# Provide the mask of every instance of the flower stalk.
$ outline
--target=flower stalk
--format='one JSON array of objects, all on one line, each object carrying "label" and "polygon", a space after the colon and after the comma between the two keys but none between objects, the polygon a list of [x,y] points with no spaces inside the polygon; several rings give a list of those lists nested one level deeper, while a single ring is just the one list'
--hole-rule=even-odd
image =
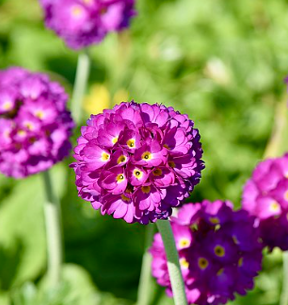
[{"label": "flower stalk", "polygon": [[80,54],[79,54],[76,73],[74,88],[73,93],[71,109],[73,117],[77,124],[81,123],[82,115],[82,105],[83,99],[86,89],[89,76],[90,66],[90,57],[87,49],[85,51]]},{"label": "flower stalk", "polygon": [[158,220],[156,223],[164,244],[167,260],[170,279],[173,293],[174,301],[175,305],[187,305],[187,301],[185,291],[183,279],[179,262],[179,258],[170,222],[166,220]]},{"label": "flower stalk", "polygon": [[288,305],[288,251],[284,252],[283,253],[283,284],[281,296],[280,301],[280,305]]},{"label": "flower stalk", "polygon": [[60,205],[54,193],[51,179],[50,174],[48,171],[43,172],[44,184],[46,194],[46,198],[44,206],[44,211],[46,232],[47,254],[48,265],[47,270],[48,283],[52,286],[56,285],[60,280],[60,276],[62,260],[63,255],[62,251],[61,216],[60,209]]},{"label": "flower stalk", "polygon": [[145,229],[145,245],[144,254],[142,260],[142,265],[139,284],[138,293],[137,305],[147,305],[151,304],[149,302],[151,298],[151,288],[152,284],[151,269],[152,258],[149,252],[148,251],[151,245],[153,240],[154,226],[153,224],[149,224]]}]

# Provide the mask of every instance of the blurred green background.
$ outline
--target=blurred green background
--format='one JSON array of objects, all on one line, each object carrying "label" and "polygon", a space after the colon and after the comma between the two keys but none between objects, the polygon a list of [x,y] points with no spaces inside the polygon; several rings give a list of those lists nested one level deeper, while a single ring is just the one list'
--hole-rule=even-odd
[{"label": "blurred green background", "polygon": [[[242,188],[257,162],[264,156],[283,152],[288,146],[286,127],[286,86],[283,81],[288,73],[288,5],[286,0],[244,0],[238,1],[216,0],[137,0],[138,16],[133,20],[131,29],[120,34],[110,34],[101,45],[90,48],[92,63],[88,95],[85,100],[86,118],[89,112],[97,112],[108,105],[126,99],[134,99],[138,102],[161,103],[186,113],[194,120],[201,133],[206,166],[201,183],[196,188],[190,199],[195,202],[204,199],[230,199],[239,208]],[[18,182],[0,175],[0,305],[130,305],[135,304],[144,243],[144,227],[136,224],[127,226],[124,221],[101,216],[86,203],[77,197],[73,171],[68,168],[72,158],[52,169],[53,182],[61,199],[65,244],[65,265],[63,269],[63,281],[56,290],[46,290],[41,277],[45,274],[46,258],[45,237],[42,207],[44,198],[41,174]],[[78,54],[66,48],[62,41],[44,27],[40,8],[37,0],[0,0],[0,68],[4,69],[11,65],[18,65],[33,70],[47,72],[71,93],[76,69]],[[238,298],[232,304],[278,305],[282,276],[280,251],[275,251],[265,258],[263,271],[256,281],[256,288],[245,297]],[[151,305],[166,305],[174,303],[164,295],[163,289],[154,285],[154,289],[151,293]],[[76,129],[75,138],[80,133]]]}]

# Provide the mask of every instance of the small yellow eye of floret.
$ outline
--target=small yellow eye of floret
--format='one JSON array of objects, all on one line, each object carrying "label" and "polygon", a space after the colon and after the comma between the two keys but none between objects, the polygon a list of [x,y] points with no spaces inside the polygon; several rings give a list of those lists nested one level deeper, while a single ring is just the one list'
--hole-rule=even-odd
[{"label": "small yellow eye of floret", "polygon": [[143,176],[143,172],[138,169],[134,169],[133,171],[133,175],[138,179],[141,179]]},{"label": "small yellow eye of floret", "polygon": [[118,139],[118,137],[114,137],[112,140],[113,145],[114,144],[117,143]]},{"label": "small yellow eye of floret", "polygon": [[125,162],[127,158],[125,157],[127,156],[122,155],[117,159],[117,163],[119,164]]},{"label": "small yellow eye of floret", "polygon": [[214,248],[214,252],[217,256],[221,257],[225,256],[225,250],[222,246],[218,245]]},{"label": "small yellow eye of floret", "polygon": [[117,182],[122,182],[125,178],[123,174],[118,174],[116,178]]},{"label": "small yellow eye of floret", "polygon": [[134,148],[135,146],[135,139],[129,139],[126,144],[128,144],[126,145],[130,148]]},{"label": "small yellow eye of floret", "polygon": [[72,15],[75,17],[80,17],[83,13],[83,9],[79,6],[74,6],[71,11]]},{"label": "small yellow eye of floret", "polygon": [[152,159],[152,154],[151,153],[147,151],[148,152],[144,152],[141,157],[142,159],[147,161],[151,159]]},{"label": "small yellow eye of floret", "polygon": [[208,267],[209,263],[208,260],[202,257],[198,259],[198,265],[200,268],[200,269],[204,270]]},{"label": "small yellow eye of floret", "polygon": [[243,264],[243,257],[241,257],[238,261],[238,265],[240,268]]},{"label": "small yellow eye of floret", "polygon": [[219,224],[220,221],[218,217],[210,217],[209,220],[212,224]]},{"label": "small yellow eye of floret", "polygon": [[150,193],[151,188],[149,187],[151,186],[143,186],[141,189],[143,193],[147,194]]},{"label": "small yellow eye of floret", "polygon": [[185,238],[182,238],[181,240],[180,238],[179,245],[182,249],[183,248],[187,247],[191,244],[190,243],[189,239]]},{"label": "small yellow eye of floret", "polygon": [[40,110],[39,110],[35,112],[35,116],[39,118],[39,119],[43,119],[44,117],[44,112]]},{"label": "small yellow eye of floret", "polygon": [[273,212],[278,212],[280,210],[280,206],[278,202],[274,201],[270,206],[270,210]]},{"label": "small yellow eye of floret", "polygon": [[17,133],[17,135],[21,136],[25,136],[26,134],[27,133],[23,130],[19,130]]},{"label": "small yellow eye of floret", "polygon": [[155,169],[153,172],[153,175],[157,176],[161,176],[162,174],[162,170],[158,168],[159,169]]},{"label": "small yellow eye of floret", "polygon": [[181,258],[180,261],[180,266],[184,268],[184,269],[188,269],[189,268],[189,264],[187,260],[185,258]]},{"label": "small yellow eye of floret", "polygon": [[110,155],[104,152],[103,152],[101,156],[101,160],[104,161],[108,161],[110,159]]},{"label": "small yellow eye of floret", "polygon": [[130,200],[130,198],[129,198],[123,194],[122,193],[121,198],[122,200],[126,202],[129,202]]},{"label": "small yellow eye of floret", "polygon": [[12,107],[12,103],[8,101],[7,101],[3,104],[3,108],[2,106],[3,110],[10,110]]}]

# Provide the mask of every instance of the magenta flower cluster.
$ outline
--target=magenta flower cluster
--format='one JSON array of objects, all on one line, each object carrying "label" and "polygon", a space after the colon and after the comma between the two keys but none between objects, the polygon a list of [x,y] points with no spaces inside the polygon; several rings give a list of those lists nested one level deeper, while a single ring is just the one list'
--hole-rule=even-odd
[{"label": "magenta flower cluster", "polygon": [[76,183],[79,194],[83,199],[90,201],[95,209],[101,209],[102,214],[113,214],[113,218],[122,218],[129,223],[138,222],[144,224],[154,222],[158,219],[166,219],[172,214],[172,207],[176,207],[187,197],[199,180],[204,166],[201,159],[202,155],[199,132],[194,128],[194,124],[186,115],[182,115],[171,107],[156,104],[150,105],[145,103],[141,104],[131,102],[118,105],[111,110],[104,110],[103,114],[92,115],[88,121],[86,126],[81,128],[82,135],[78,140],[78,145],[75,149],[75,156],[76,162],[71,165],[74,169],[76,174]]},{"label": "magenta flower cluster", "polygon": [[[219,200],[212,203],[206,200],[201,203],[184,205],[179,211],[177,217],[172,217],[171,222],[185,285],[187,299],[190,304],[206,305],[211,304],[213,305],[224,304],[229,300],[233,300],[235,292],[244,296],[247,290],[253,288],[253,279],[261,269],[262,255],[262,245],[259,240],[259,231],[253,227],[254,219],[245,210],[233,211],[231,202],[223,202]],[[150,251],[153,257],[152,268],[152,273],[159,284],[165,287],[168,295],[172,296],[171,286],[168,271],[166,256],[161,236],[158,232],[154,237],[154,241]]]},{"label": "magenta flower cluster", "polygon": [[134,8],[134,0],[56,0],[40,0],[41,3],[44,10],[46,26],[56,32],[56,34],[64,40],[69,47],[76,49],[86,47],[92,44],[101,42],[108,32],[115,31],[119,31],[129,26],[130,19],[136,14]]},{"label": "magenta flower cluster", "polygon": [[0,72],[0,170],[3,174],[17,178],[22,178],[35,173],[46,170],[56,163],[60,161],[70,153],[71,145],[69,140],[74,124],[69,113],[66,108],[67,96],[63,89],[58,83],[50,82],[48,76],[37,73],[32,73],[24,69],[15,67]]},{"label": "magenta flower cluster", "polygon": [[252,215],[256,216],[257,218],[255,225],[260,227],[262,237],[264,244],[272,250],[274,247],[278,247],[283,250],[288,250],[288,153],[282,157],[273,159],[268,159],[258,164],[253,173],[251,179],[249,179],[244,188],[242,202],[243,208],[247,210]]}]

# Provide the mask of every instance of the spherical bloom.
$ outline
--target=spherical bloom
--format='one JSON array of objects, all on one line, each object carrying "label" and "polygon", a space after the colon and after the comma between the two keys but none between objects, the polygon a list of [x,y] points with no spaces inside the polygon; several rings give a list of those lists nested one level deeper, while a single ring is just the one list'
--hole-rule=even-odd
[{"label": "spherical bloom", "polygon": [[111,110],[104,110],[103,114],[92,115],[88,121],[86,126],[81,128],[82,135],[78,140],[78,145],[75,149],[75,156],[76,162],[72,164],[76,174],[76,183],[79,194],[83,199],[90,201],[95,209],[101,209],[102,214],[113,214],[114,218],[123,218],[127,223],[138,222],[145,224],[154,222],[158,219],[166,219],[172,214],[172,207],[178,206],[183,199],[188,197],[189,193],[199,181],[203,167],[201,146],[199,132],[194,128],[194,124],[186,115],[182,115],[171,107],[156,104],[150,105],[145,103],[141,104],[131,102],[118,105]]},{"label": "spherical bloom", "polygon": [[247,210],[252,215],[257,216],[257,221],[255,225],[260,227],[261,233],[261,237],[265,245],[272,249],[275,247],[279,247],[283,250],[288,250],[288,153],[282,157],[273,159],[268,159],[258,164],[253,173],[252,176],[245,185],[242,198],[242,202],[243,208]]},{"label": "spherical bloom", "polygon": [[[231,202],[223,202],[219,200],[212,203],[206,200],[201,203],[184,205],[179,211],[177,217],[172,217],[171,223],[178,253],[185,286],[188,303],[201,305],[214,304],[212,305],[223,304],[234,299],[234,294],[238,293],[242,295],[246,295],[246,290],[253,288],[253,279],[261,269],[262,257],[262,245],[259,240],[259,231],[253,225],[255,219],[244,210],[233,211]],[[158,232],[154,237],[154,241],[150,251],[153,257],[152,266],[152,273],[160,285],[166,287],[166,293],[172,297],[172,293],[167,264],[166,256],[161,236]]]},{"label": "spherical bloom", "polygon": [[56,163],[60,161],[69,154],[71,147],[69,140],[74,124],[69,113],[66,109],[67,96],[63,89],[58,83],[50,82],[48,76],[37,73],[32,73],[21,68],[11,68],[0,72],[0,170],[3,174],[17,178],[22,178],[35,173],[46,170]]},{"label": "spherical bloom", "polygon": [[44,11],[46,26],[56,32],[66,43],[70,47],[74,49],[82,48],[94,43],[98,43],[102,41],[105,36],[111,31],[119,31],[129,26],[130,19],[135,15],[134,4],[134,0],[40,0]]}]

